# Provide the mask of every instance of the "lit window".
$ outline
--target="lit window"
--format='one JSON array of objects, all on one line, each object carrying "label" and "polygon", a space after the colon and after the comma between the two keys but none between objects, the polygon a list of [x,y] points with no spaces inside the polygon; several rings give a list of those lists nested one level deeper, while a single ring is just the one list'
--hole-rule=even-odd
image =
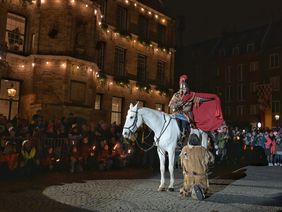
[{"label": "lit window", "polygon": [[122,98],[116,97],[112,97],[112,104],[111,119],[111,123],[117,122],[115,123],[118,125],[122,124],[121,123],[122,105]]},{"label": "lit window", "polygon": [[25,37],[25,33],[26,21],[25,17],[20,16],[12,13],[8,13],[6,27],[6,35],[5,40],[9,51],[18,52],[22,53],[24,48]]},{"label": "lit window", "polygon": [[96,110],[101,110],[101,106],[102,94],[96,94],[94,108]]}]

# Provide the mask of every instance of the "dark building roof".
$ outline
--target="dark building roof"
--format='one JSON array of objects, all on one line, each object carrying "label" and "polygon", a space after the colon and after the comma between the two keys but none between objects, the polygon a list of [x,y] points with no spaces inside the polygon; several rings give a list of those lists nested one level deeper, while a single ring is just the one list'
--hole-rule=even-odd
[{"label": "dark building roof", "polygon": [[267,33],[268,25],[264,25],[259,27],[246,30],[245,31],[224,33],[222,35],[221,40],[218,44],[217,49],[225,48],[231,50],[233,47],[238,46],[240,47],[240,53],[246,52],[247,44],[252,43],[253,43],[256,51],[260,49],[263,42],[264,42],[266,33]]},{"label": "dark building roof", "polygon": [[282,20],[279,21],[271,23],[268,34],[267,35],[264,47],[265,48],[282,47]]},{"label": "dark building roof", "polygon": [[149,7],[150,7],[155,10],[161,13],[166,14],[165,11],[164,6],[161,2],[163,1],[160,0],[137,0],[141,3],[148,6]]}]

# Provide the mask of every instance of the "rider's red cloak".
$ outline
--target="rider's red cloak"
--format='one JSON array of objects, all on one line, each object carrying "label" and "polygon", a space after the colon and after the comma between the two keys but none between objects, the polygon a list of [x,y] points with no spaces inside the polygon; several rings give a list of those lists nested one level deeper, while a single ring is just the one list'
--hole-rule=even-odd
[{"label": "rider's red cloak", "polygon": [[192,112],[194,117],[194,121],[196,125],[196,127],[201,129],[204,131],[210,131],[218,129],[223,123],[224,120],[223,117],[220,100],[218,96],[214,94],[208,93],[201,93],[191,92],[188,94],[183,96],[182,99],[185,101],[189,101],[189,99],[193,96],[208,99],[213,99],[205,102],[201,102],[197,108],[195,105],[192,108]]}]

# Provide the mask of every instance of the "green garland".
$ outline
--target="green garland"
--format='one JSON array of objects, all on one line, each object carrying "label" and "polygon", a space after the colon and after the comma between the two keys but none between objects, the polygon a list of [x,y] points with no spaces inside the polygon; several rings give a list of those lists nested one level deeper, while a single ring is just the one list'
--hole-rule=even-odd
[{"label": "green garland", "polygon": [[151,89],[151,87],[149,83],[141,82],[136,82],[136,86],[142,91],[148,93],[150,93]]},{"label": "green garland", "polygon": [[107,77],[103,72],[99,72],[97,75],[98,82],[101,87],[104,87],[107,83]]},{"label": "green garland", "polygon": [[130,84],[129,79],[128,78],[120,77],[115,77],[114,80],[117,85],[121,87],[127,87],[128,88]]}]

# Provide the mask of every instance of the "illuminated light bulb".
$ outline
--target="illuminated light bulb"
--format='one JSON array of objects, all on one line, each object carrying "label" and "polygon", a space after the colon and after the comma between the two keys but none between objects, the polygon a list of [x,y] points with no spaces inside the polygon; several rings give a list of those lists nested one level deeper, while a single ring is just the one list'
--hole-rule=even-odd
[{"label": "illuminated light bulb", "polygon": [[92,72],[93,71],[92,68],[89,68],[89,71]]},{"label": "illuminated light bulb", "polygon": [[44,4],[45,2],[45,0],[41,0],[41,4]]},{"label": "illuminated light bulb", "polygon": [[26,66],[22,65],[19,67],[23,68]]},{"label": "illuminated light bulb", "polygon": [[75,0],[71,0],[71,3],[74,4],[75,2]]},{"label": "illuminated light bulb", "polygon": [[141,11],[144,12],[144,8],[141,8]]},{"label": "illuminated light bulb", "polygon": [[97,10],[95,8],[94,12],[95,16],[97,14]]},{"label": "illuminated light bulb", "polygon": [[148,11],[148,14],[151,15],[152,14],[151,11]]},{"label": "illuminated light bulb", "polygon": [[108,83],[111,85],[113,85],[113,82]]},{"label": "illuminated light bulb", "polygon": [[139,90],[139,87],[134,88],[137,90]]},{"label": "illuminated light bulb", "polygon": [[155,48],[155,51],[158,52],[158,48]]},{"label": "illuminated light bulb", "polygon": [[136,40],[133,40],[134,43],[136,43]]},{"label": "illuminated light bulb", "polygon": [[107,30],[107,33],[110,33],[110,30]]},{"label": "illuminated light bulb", "polygon": [[62,63],[61,65],[64,69],[66,67],[66,63]]},{"label": "illuminated light bulb", "polygon": [[165,23],[167,21],[164,19],[162,19],[162,23]]},{"label": "illuminated light bulb", "polygon": [[0,60],[2,60],[2,56],[0,56]]},{"label": "illuminated light bulb", "polygon": [[163,52],[166,52],[166,50],[167,49],[163,48]]},{"label": "illuminated light bulb", "polygon": [[124,1],[126,2],[124,3],[129,4],[129,1],[127,0]]},{"label": "illuminated light bulb", "polygon": [[134,3],[134,6],[137,7],[137,3]]},{"label": "illuminated light bulb", "polygon": [[170,50],[169,52],[170,56],[172,53]]},{"label": "illuminated light bulb", "polygon": [[35,67],[35,63],[32,63],[32,67]]},{"label": "illuminated light bulb", "polygon": [[49,63],[50,62],[46,61],[46,65],[49,65]]},{"label": "illuminated light bulb", "polygon": [[158,19],[160,17],[156,14],[155,13],[155,18]]},{"label": "illuminated light bulb", "polygon": [[87,9],[88,5],[88,4],[86,4],[85,6]]},{"label": "illuminated light bulb", "polygon": [[77,66],[76,68],[79,69],[81,67]]},{"label": "illuminated light bulb", "polygon": [[98,23],[100,27],[102,23],[100,22],[98,22]]},{"label": "illuminated light bulb", "polygon": [[101,17],[102,20],[104,16],[103,15],[99,16]]},{"label": "illuminated light bulb", "polygon": [[154,45],[150,44],[150,48],[151,47]]}]

